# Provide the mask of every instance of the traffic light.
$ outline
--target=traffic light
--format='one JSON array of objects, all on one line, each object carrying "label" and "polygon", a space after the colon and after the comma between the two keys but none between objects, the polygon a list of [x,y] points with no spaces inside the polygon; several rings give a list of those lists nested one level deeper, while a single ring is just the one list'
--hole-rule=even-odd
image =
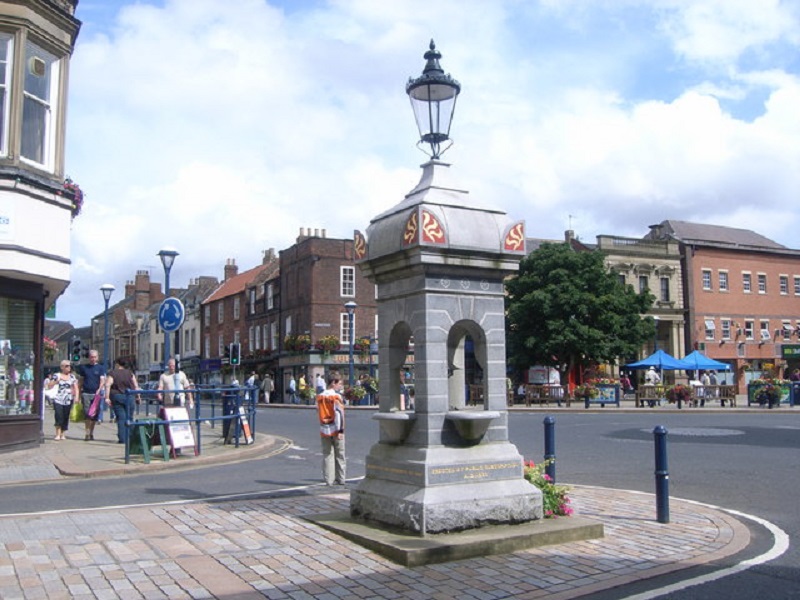
[{"label": "traffic light", "polygon": [[230,365],[240,365],[240,343],[230,343]]},{"label": "traffic light", "polygon": [[230,348],[232,344],[229,345],[224,347],[224,358],[226,359],[230,359]]},{"label": "traffic light", "polygon": [[80,362],[81,358],[82,348],[82,344],[80,338],[76,337],[72,337],[70,344],[70,358],[72,362]]}]

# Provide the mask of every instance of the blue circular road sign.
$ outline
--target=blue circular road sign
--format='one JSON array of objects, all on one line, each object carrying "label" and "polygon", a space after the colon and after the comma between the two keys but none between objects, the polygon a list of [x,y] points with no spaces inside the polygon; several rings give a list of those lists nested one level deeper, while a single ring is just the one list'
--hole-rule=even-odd
[{"label": "blue circular road sign", "polygon": [[171,333],[179,329],[183,323],[185,318],[185,310],[184,306],[180,300],[174,297],[170,297],[161,302],[158,313],[158,322],[163,331]]}]

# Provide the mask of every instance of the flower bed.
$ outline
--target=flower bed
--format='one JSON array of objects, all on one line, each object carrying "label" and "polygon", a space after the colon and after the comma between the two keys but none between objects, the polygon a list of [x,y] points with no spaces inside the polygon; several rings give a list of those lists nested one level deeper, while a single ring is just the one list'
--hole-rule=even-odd
[{"label": "flower bed", "polygon": [[537,464],[532,461],[526,461],[524,465],[523,475],[526,480],[541,490],[542,496],[544,516],[547,518],[556,518],[562,516],[570,516],[574,512],[570,505],[570,500],[567,493],[570,489],[566,486],[562,486],[556,485],[545,471],[547,466],[553,461],[546,460]]}]

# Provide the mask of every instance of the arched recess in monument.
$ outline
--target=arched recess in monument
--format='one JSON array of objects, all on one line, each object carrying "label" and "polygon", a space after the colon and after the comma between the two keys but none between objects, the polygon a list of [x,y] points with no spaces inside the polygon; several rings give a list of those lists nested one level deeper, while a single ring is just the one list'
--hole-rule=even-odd
[{"label": "arched recess in monument", "polygon": [[[450,410],[458,410],[466,408],[466,388],[467,384],[466,377],[465,348],[467,336],[473,340],[475,359],[482,371],[486,374],[487,349],[486,336],[481,326],[473,320],[460,320],[455,323],[448,332],[447,345],[448,367],[448,406]],[[480,383],[482,390],[482,397],[486,398],[486,377]]]},{"label": "arched recess in monument", "polygon": [[[389,341],[389,376],[390,380],[385,388],[388,392],[391,399],[391,408],[400,409],[400,397],[403,381],[404,383],[404,370],[405,362],[407,358],[410,341],[412,337],[412,330],[408,323],[401,321],[395,324],[391,331]],[[383,381],[380,386],[383,387]]]}]

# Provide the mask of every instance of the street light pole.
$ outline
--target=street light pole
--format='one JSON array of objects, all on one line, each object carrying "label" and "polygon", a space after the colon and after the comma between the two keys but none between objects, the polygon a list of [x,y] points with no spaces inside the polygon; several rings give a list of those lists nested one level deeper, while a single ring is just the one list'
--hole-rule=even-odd
[{"label": "street light pole", "polygon": [[110,362],[108,357],[109,353],[109,342],[108,319],[108,311],[110,298],[116,287],[111,284],[105,284],[99,287],[104,299],[105,308],[104,309],[104,333],[103,356],[103,364],[107,372],[110,367]]},{"label": "street light pole", "polygon": [[[159,251],[157,255],[160,257],[165,273],[165,298],[168,298],[170,294],[170,272],[175,260],[179,253],[175,250],[171,248],[166,248]],[[166,370],[168,361],[170,356],[170,334],[164,331],[164,350],[162,364],[163,369]]]},{"label": "street light pole", "polygon": [[354,385],[354,359],[353,355],[354,345],[354,313],[357,306],[356,302],[352,301],[348,301],[344,306],[348,314],[349,349],[349,386],[351,389]]}]

